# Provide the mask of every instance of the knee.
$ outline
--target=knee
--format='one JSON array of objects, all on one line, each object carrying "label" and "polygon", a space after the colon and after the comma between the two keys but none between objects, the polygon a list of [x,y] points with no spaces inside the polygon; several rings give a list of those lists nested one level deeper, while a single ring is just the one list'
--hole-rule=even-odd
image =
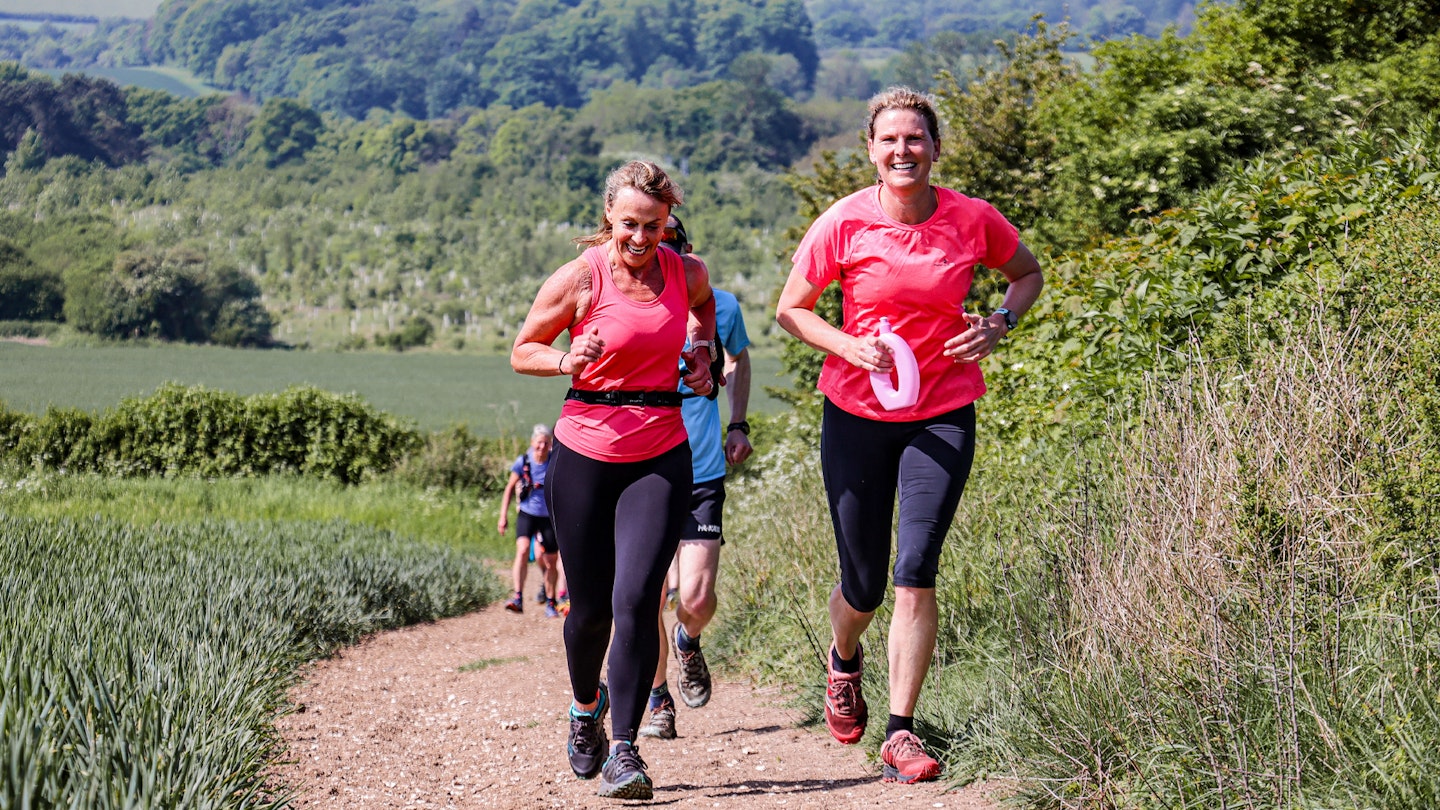
[{"label": "knee", "polygon": [[857,585],[853,583],[842,585],[841,592],[842,598],[849,607],[858,613],[865,614],[874,613],[884,602],[886,582],[882,581],[878,587],[870,586],[863,584]]}]

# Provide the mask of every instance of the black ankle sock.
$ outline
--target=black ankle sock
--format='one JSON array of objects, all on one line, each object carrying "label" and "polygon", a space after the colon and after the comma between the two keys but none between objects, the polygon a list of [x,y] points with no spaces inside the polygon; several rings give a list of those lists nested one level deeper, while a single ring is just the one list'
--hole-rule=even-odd
[{"label": "black ankle sock", "polygon": [[887,740],[898,731],[905,731],[913,733],[914,729],[914,718],[890,714],[888,718],[885,736]]},{"label": "black ankle sock", "polygon": [[849,674],[855,673],[860,671],[860,656],[858,652],[853,658],[846,660],[839,657],[838,650],[832,646],[830,653],[831,663],[832,668],[839,672]]},{"label": "black ankle sock", "polygon": [[683,624],[677,623],[675,637],[677,648],[687,652],[692,652],[700,648],[699,639],[690,637],[684,628]]}]

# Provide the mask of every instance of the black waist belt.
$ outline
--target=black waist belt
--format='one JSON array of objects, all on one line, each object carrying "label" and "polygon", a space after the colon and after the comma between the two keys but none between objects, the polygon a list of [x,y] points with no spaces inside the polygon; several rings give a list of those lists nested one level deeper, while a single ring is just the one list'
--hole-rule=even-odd
[{"label": "black waist belt", "polygon": [[677,391],[610,390],[604,391],[580,390],[571,387],[566,394],[566,400],[576,400],[586,404],[621,406],[680,407],[682,403],[682,395]]}]

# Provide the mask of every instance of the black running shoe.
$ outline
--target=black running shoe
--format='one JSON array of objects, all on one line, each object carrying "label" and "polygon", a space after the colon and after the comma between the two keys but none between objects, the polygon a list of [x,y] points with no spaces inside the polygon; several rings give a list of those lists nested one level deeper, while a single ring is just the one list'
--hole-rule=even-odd
[{"label": "black running shoe", "polygon": [[609,742],[604,729],[605,716],[609,708],[608,691],[603,684],[598,689],[599,704],[593,712],[581,713],[572,705],[569,710],[571,721],[567,750],[569,763],[578,778],[591,779],[600,773],[609,747]]},{"label": "black running shoe", "polygon": [[620,743],[603,765],[598,796],[609,798],[648,800],[653,798],[653,784],[646,772],[647,766],[633,745]]},{"label": "black running shoe", "polygon": [[700,708],[707,704],[711,697],[712,689],[712,680],[706,661],[697,640],[693,651],[682,650],[678,640],[683,628],[679,621],[675,625],[675,648],[679,671],[678,687],[683,701],[691,708]]}]

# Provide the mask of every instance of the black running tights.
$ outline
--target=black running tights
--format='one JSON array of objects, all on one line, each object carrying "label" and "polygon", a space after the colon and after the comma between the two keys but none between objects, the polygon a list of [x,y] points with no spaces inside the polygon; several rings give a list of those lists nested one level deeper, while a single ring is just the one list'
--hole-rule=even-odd
[{"label": "black running tights", "polygon": [[[636,462],[607,462],[586,457],[556,442],[548,468],[545,492],[566,575],[571,607],[563,627],[570,681],[575,702],[582,704],[594,701],[608,645],[609,649],[608,681],[612,705],[612,738],[633,742],[644,715],[661,643],[654,625],[660,608],[661,588],[676,548],[689,506],[692,482],[692,462],[688,441],[654,458]],[[613,620],[614,644],[609,644]]]}]

